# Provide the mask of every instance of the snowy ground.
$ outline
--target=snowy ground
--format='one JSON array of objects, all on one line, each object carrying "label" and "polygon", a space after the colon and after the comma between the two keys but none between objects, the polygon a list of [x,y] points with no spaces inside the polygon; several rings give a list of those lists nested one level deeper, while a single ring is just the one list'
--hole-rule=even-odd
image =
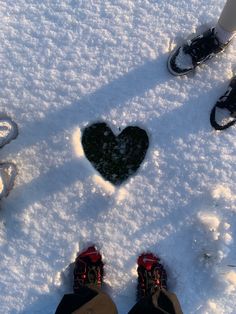
[{"label": "snowy ground", "polygon": [[[19,126],[19,137],[1,150],[1,161],[15,162],[19,172],[13,191],[1,202],[0,221],[0,313],[9,314],[49,314],[54,312],[63,294],[71,290],[63,270],[74,260],[78,250],[92,242],[100,247],[106,263],[106,284],[121,314],[125,314],[135,302],[136,278],[136,257],[143,251],[150,250],[160,256],[167,270],[169,287],[177,294],[185,314],[236,314],[236,253],[235,249],[236,227],[235,164],[236,160],[235,127],[220,133],[214,131],[209,125],[209,113],[217,98],[225,91],[236,64],[236,41],[222,54],[187,77],[173,77],[167,72],[166,63],[169,52],[182,39],[198,30],[201,25],[214,24],[224,5],[224,0],[195,1],[191,0],[78,0],[17,0],[0,1],[0,88],[1,112],[7,113]],[[103,181],[83,155],[80,143],[81,129],[95,121],[106,121],[117,135],[127,125],[136,125],[146,129],[150,138],[150,146],[146,157],[138,173],[119,187],[115,187]]]}]

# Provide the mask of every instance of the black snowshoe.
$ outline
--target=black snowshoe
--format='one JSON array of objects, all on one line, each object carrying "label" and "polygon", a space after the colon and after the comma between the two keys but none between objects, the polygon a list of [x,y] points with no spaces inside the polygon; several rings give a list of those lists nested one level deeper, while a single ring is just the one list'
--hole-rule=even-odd
[{"label": "black snowshoe", "polygon": [[[221,96],[211,111],[210,120],[212,127],[216,129],[217,130],[222,130],[226,129],[235,124],[236,120],[236,76],[234,76],[231,81],[229,85],[227,90],[223,96]],[[222,125],[217,122],[216,119],[216,113],[217,109],[227,109],[230,114],[228,118],[226,123]]]},{"label": "black snowshoe", "polygon": [[220,43],[215,33],[215,29],[211,28],[204,32],[200,35],[195,37],[192,39],[187,41],[172,52],[169,57],[168,62],[168,68],[171,74],[178,76],[179,75],[183,75],[188,73],[195,69],[195,68],[225,49],[228,46],[229,42],[225,44]]}]

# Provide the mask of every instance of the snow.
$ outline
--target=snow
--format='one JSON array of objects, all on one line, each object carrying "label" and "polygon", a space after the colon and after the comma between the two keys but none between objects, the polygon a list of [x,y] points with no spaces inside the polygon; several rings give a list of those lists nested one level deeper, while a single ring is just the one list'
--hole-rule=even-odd
[{"label": "snow", "polygon": [[[176,65],[182,69],[192,69],[194,67],[192,62],[192,58],[187,54],[184,52],[182,48],[180,48],[178,56],[176,58]],[[189,44],[190,45],[191,41]]]},{"label": "snow", "polygon": [[[73,262],[78,251],[94,242],[101,250],[105,264],[105,283],[121,314],[127,313],[135,302],[136,275],[136,258],[144,251],[151,251],[160,257],[167,270],[169,289],[178,295],[184,314],[224,314],[235,313],[235,279],[236,253],[234,248],[236,233],[235,165],[236,161],[235,126],[223,132],[214,132],[209,123],[210,109],[226,89],[235,69],[235,40],[225,52],[187,76],[175,77],[168,73],[166,65],[170,51],[177,43],[207,24],[214,25],[224,5],[224,0],[195,1],[191,0],[166,1],[162,0],[69,1],[1,0],[0,62],[0,89],[1,111],[18,124],[19,136],[1,150],[1,162],[12,162],[17,166],[18,172],[13,190],[1,201],[0,226],[0,313],[39,314],[53,314],[63,294],[71,292],[71,282],[67,267]],[[138,172],[118,187],[104,181],[84,156],[80,139],[84,127],[96,121],[106,121],[116,135],[128,125],[136,125],[146,130],[149,136],[150,144],[146,157]]]}]

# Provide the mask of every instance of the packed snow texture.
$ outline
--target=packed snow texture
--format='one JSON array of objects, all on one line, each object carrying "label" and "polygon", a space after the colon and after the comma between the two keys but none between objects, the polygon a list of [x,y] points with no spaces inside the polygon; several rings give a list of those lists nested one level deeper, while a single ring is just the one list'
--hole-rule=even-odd
[{"label": "packed snow texture", "polygon": [[[166,65],[170,51],[190,35],[215,24],[224,5],[224,0],[195,1],[191,0],[98,0],[94,1],[56,0],[7,0],[1,1],[0,12],[1,23],[0,30],[0,86],[1,112],[10,116],[19,126],[19,137],[1,150],[1,162],[10,161],[17,165],[18,173],[14,188],[8,197],[1,201],[0,222],[0,313],[37,314],[52,314],[63,295],[72,291],[72,284],[67,270],[79,250],[94,242],[101,250],[105,263],[105,287],[116,303],[120,314],[126,313],[135,302],[136,288],[136,259],[143,251],[151,251],[160,257],[167,270],[169,289],[177,294],[185,314],[236,314],[236,253],[235,248],[236,226],[236,190],[235,179],[236,161],[235,126],[223,132],[215,132],[209,124],[209,113],[219,96],[223,94],[234,72],[236,41],[232,43],[225,52],[185,77],[174,77],[168,73]],[[128,125],[136,125],[148,131],[150,142],[149,150],[137,174],[118,187],[104,181],[84,156],[80,141],[83,128],[96,121],[106,121],[116,135]]]}]

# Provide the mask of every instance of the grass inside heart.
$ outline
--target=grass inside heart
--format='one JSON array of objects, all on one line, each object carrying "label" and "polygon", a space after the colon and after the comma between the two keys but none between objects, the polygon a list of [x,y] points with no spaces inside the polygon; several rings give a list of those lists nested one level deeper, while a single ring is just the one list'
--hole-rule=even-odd
[{"label": "grass inside heart", "polygon": [[136,126],[129,126],[122,131],[117,137],[115,135],[106,123],[95,123],[85,128],[83,132],[82,141],[84,152],[87,158],[98,172],[102,175],[105,180],[107,180],[116,185],[120,184],[130,176],[136,172],[144,158],[149,145],[149,140],[146,131]]}]

